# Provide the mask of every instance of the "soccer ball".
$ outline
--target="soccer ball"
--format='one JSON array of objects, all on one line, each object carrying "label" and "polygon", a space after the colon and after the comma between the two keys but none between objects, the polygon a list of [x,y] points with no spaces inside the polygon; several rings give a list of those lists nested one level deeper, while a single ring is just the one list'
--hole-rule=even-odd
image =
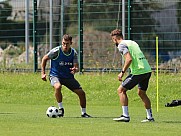
[{"label": "soccer ball", "polygon": [[51,118],[55,118],[59,117],[58,114],[59,116],[59,112],[58,108],[55,107],[55,106],[51,106],[47,109],[46,114],[47,116]]}]

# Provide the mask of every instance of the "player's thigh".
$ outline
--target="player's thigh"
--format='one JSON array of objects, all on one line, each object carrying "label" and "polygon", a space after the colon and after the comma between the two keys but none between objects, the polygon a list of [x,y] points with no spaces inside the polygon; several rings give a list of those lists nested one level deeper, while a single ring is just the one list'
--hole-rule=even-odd
[{"label": "player's thigh", "polygon": [[147,73],[140,76],[142,76],[141,80],[142,79],[139,83],[138,86],[139,89],[145,91],[147,90],[149,82],[150,76],[151,78],[151,73]]},{"label": "player's thigh", "polygon": [[80,90],[81,92],[82,88],[79,82],[74,78],[72,79],[64,79],[63,84],[64,85],[69,89],[74,92],[76,90]]},{"label": "player's thigh", "polygon": [[61,85],[62,86],[60,81],[59,78],[55,77],[50,77],[49,80],[50,78],[50,82],[52,86],[56,89],[61,89]]},{"label": "player's thigh", "polygon": [[122,87],[126,89],[126,90],[130,90],[136,86],[139,82],[139,76],[130,74],[130,76],[129,74],[126,78],[122,83]]}]

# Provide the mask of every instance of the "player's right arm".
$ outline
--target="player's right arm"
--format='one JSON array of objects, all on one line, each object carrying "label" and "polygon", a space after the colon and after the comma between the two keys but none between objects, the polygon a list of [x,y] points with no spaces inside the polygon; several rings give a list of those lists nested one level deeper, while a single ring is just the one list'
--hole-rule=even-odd
[{"label": "player's right arm", "polygon": [[41,77],[43,81],[47,81],[46,78],[45,68],[46,66],[47,61],[51,59],[55,59],[58,55],[58,52],[60,47],[56,47],[54,48],[47,53],[42,59],[41,66]]},{"label": "player's right arm", "polygon": [[43,81],[46,81],[46,75],[45,70],[46,64],[49,59],[48,55],[46,55],[42,58],[41,67],[41,77]]},{"label": "player's right arm", "polygon": [[122,76],[123,78],[124,74],[127,70],[131,64],[132,62],[132,58],[129,52],[129,50],[126,44],[120,44],[119,46],[118,44],[118,49],[123,56],[124,56],[125,62],[124,60],[124,65],[121,72],[118,76],[118,80],[121,81],[122,81]]}]

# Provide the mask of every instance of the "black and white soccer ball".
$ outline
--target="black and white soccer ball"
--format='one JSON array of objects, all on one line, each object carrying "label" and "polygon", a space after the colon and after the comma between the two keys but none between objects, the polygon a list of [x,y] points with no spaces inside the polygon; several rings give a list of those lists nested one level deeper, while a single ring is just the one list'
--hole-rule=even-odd
[{"label": "black and white soccer ball", "polygon": [[47,109],[46,114],[47,116],[51,118],[55,118],[59,117],[59,112],[58,108],[55,107],[55,106],[51,106]]}]

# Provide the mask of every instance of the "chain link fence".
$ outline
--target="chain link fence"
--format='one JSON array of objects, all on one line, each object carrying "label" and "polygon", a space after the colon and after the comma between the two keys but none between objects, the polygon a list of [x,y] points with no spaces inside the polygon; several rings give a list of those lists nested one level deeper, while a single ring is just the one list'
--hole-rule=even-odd
[{"label": "chain link fence", "polygon": [[[29,43],[27,48],[26,43],[26,28],[25,30],[26,22],[26,0],[0,0],[0,63],[1,69],[24,69],[33,71],[34,57],[33,35],[35,31],[33,29],[34,17],[33,10],[34,2],[37,1],[36,28],[36,37],[37,51],[38,69],[40,69],[41,58],[52,48],[61,44],[61,38],[63,34],[68,33],[73,36],[73,46],[79,53],[79,30],[80,21],[82,21],[83,27],[83,40],[80,42],[83,43],[83,61],[81,64],[84,71],[117,71],[121,69],[123,62],[122,57],[113,44],[111,40],[110,33],[112,30],[118,28],[125,29],[125,39],[130,39],[137,41],[144,52],[153,69],[155,69],[156,63],[156,42],[155,40],[158,35],[159,43],[159,69],[170,72],[178,72],[181,68],[181,35],[180,31],[181,27],[181,0],[159,0],[141,1],[139,0],[125,1],[125,11],[123,15],[122,8],[123,4],[121,0],[84,0],[82,5],[83,9],[82,16],[84,17],[80,20],[78,7],[79,1],[75,0],[52,0],[52,10],[50,0],[29,0],[28,16],[29,20]],[[123,21],[121,17],[125,14],[125,26],[122,26]],[[28,55],[29,61],[26,61]]]}]

